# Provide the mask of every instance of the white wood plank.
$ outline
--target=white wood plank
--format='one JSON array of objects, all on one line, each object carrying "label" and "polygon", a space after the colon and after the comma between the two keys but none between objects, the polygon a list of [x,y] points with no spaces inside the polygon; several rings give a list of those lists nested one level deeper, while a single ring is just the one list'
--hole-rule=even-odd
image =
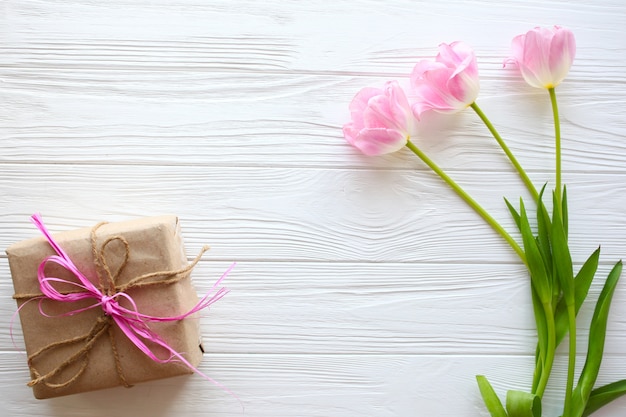
[{"label": "white wood plank", "polygon": [[[207,243],[213,246],[209,259],[246,260],[378,261],[395,262],[516,262],[514,251],[433,174],[396,170],[336,170],[267,168],[244,168],[189,166],[119,166],[6,164],[3,168],[0,184],[5,197],[0,201],[1,223],[4,232],[0,237],[0,248],[37,234],[27,218],[33,213],[42,212],[51,229],[58,231],[92,225],[102,220],[111,221],[167,213],[179,214],[189,246],[198,248]],[[574,259],[581,262],[601,243],[606,262],[615,262],[626,252],[624,213],[626,182],[622,173],[591,174],[568,174],[571,225],[570,241]],[[460,172],[456,175],[463,186],[513,233],[515,227],[502,200],[502,194],[515,201],[523,190],[521,182],[502,173],[487,172]]]},{"label": "white wood plank", "polygon": [[[151,2],[120,0],[102,4],[91,2],[54,2],[30,1],[11,4],[5,8],[5,15],[11,19],[5,36],[17,45],[46,41],[53,46],[58,42],[69,42],[87,49],[90,43],[107,46],[119,40],[133,42],[124,55],[134,58],[136,67],[156,62],[162,67],[181,68],[181,64],[206,65],[207,57],[224,59],[226,68],[246,69],[257,61],[240,58],[246,46],[281,44],[284,53],[273,56],[272,68],[307,71],[319,70],[352,71],[356,68],[376,72],[382,63],[402,73],[413,66],[413,56],[432,53],[431,48],[441,42],[463,39],[488,51],[504,51],[513,36],[537,25],[560,24],[576,28],[582,49],[613,48],[625,45],[620,30],[626,20],[623,5],[619,0],[602,1],[592,4],[571,4],[566,2],[514,1],[468,3],[463,0],[416,4],[409,0],[389,2],[382,8],[379,3],[366,0],[346,2],[285,2],[276,0],[259,3],[252,0],[232,2],[225,0],[208,2],[201,1]],[[61,48],[62,54],[45,58],[48,68],[65,61],[73,65],[87,65],[102,58],[110,59],[110,53],[100,52],[96,46],[90,60],[75,61],[70,50]],[[229,54],[219,47],[206,50],[211,54],[198,55],[183,48],[187,42],[210,43],[228,38],[235,39],[237,48]],[[12,51],[12,62],[19,65],[36,58],[37,54],[21,57],[18,51]],[[607,74],[620,74],[612,68],[606,68]],[[397,51],[409,59],[396,59]],[[391,46],[396,53],[390,55]]]},{"label": "white wood plank", "polygon": [[[20,357],[15,354],[2,354],[2,373],[12,376],[12,381],[4,377],[0,386],[5,394],[0,409],[7,415],[57,416],[60,412],[66,417],[82,416],[86,413],[94,417],[115,415],[121,417],[141,415],[231,416],[244,415],[263,417],[316,417],[339,416],[414,417],[418,415],[447,417],[470,416],[487,416],[475,382],[475,374],[486,374],[502,397],[508,389],[527,389],[531,377],[532,357],[471,356],[359,355],[207,355],[200,368],[229,388],[243,400],[244,411],[235,398],[196,376],[175,378],[142,384],[129,389],[119,388],[42,401],[32,399],[31,390],[21,383],[29,378]],[[598,384],[605,384],[623,376],[626,371],[626,356],[608,356]],[[553,373],[554,388],[549,389],[544,400],[544,415],[556,415],[561,398],[556,388],[562,386],[565,374],[558,366]],[[626,408],[626,399],[622,399],[593,415],[599,417],[621,416]]]},{"label": "white wood plank", "polygon": [[[535,353],[536,335],[527,275],[522,267],[506,265],[428,264],[296,263],[240,262],[224,284],[232,291],[202,317],[201,323],[207,352],[218,354],[233,353],[296,354],[388,354],[459,355],[464,354],[531,355]],[[608,355],[622,353],[626,342],[626,286],[620,285],[616,292],[608,326],[605,350]],[[578,317],[579,328],[578,339],[579,352],[586,352],[588,331],[593,308],[609,269],[603,265],[598,273],[587,300]],[[15,347],[9,335],[9,320],[15,311],[15,302],[6,296],[0,304],[0,350],[12,351],[23,346],[19,320],[14,323]],[[224,262],[202,262],[193,273],[197,289],[201,294],[208,290],[229,264]],[[0,286],[0,294],[12,294],[11,282],[3,282]],[[8,276],[7,260],[0,260],[0,276]]]}]

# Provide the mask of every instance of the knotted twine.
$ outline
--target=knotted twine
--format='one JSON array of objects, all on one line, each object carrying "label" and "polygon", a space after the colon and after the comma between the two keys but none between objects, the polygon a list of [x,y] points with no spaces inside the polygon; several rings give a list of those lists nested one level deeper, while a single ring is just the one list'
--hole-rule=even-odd
[{"label": "knotted twine", "polygon": [[[38,266],[37,277],[40,285],[41,293],[35,294],[16,294],[12,297],[17,300],[39,300],[39,313],[47,317],[71,316],[101,306],[103,313],[88,332],[83,335],[51,343],[41,348],[28,356],[28,364],[33,376],[28,385],[33,386],[42,383],[50,388],[57,389],[66,387],[77,381],[87,368],[89,363],[89,355],[94,345],[103,335],[108,334],[117,372],[121,385],[126,387],[130,386],[123,371],[116,345],[113,325],[117,325],[132,343],[155,362],[164,363],[177,360],[209,381],[220,385],[197,369],[178,352],[171,347],[148,326],[148,322],[168,322],[181,320],[209,306],[223,297],[229,291],[224,288],[217,288],[233,267],[233,265],[217,280],[211,289],[191,310],[178,316],[158,317],[140,313],[133,298],[125,292],[130,289],[154,286],[166,286],[180,282],[195,267],[209,247],[205,246],[191,263],[177,270],[166,270],[147,273],[133,278],[124,284],[118,284],[117,280],[127,264],[130,256],[130,247],[128,242],[121,234],[107,238],[98,250],[97,243],[97,231],[104,223],[99,223],[91,229],[90,238],[96,273],[97,286],[80,272],[64,250],[60,247],[47,230],[39,214],[35,214],[31,218],[36,227],[41,231],[57,254],[46,257]],[[82,343],[81,348],[48,372],[42,375],[37,369],[35,361],[56,349]],[[94,303],[86,307],[76,309],[60,315],[50,316],[43,309],[43,303],[46,299],[62,302],[74,302],[86,299],[95,299]],[[124,248],[122,261],[119,267],[113,272],[109,266],[105,254],[107,246],[114,242],[121,242]],[[76,277],[77,281],[45,276],[45,270],[47,263],[56,263]],[[67,380],[60,382],[52,382],[53,378],[75,363],[80,363],[79,369]],[[166,359],[159,358],[144,342],[149,341],[164,348],[170,354]],[[54,283],[68,284],[77,287],[77,291],[59,291],[54,287]],[[119,304],[119,300],[125,300],[130,307],[125,307]],[[100,272],[104,270],[104,278]]]}]

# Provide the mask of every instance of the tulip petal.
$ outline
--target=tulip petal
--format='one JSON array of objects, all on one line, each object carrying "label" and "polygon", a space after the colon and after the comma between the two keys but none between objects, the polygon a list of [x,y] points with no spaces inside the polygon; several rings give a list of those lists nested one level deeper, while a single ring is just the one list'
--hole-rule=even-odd
[{"label": "tulip petal", "polygon": [[575,41],[573,33],[569,30],[555,27],[555,33],[550,45],[549,60],[549,65],[553,78],[553,83],[556,87],[565,78],[574,60],[576,48]]},{"label": "tulip petal", "polygon": [[382,94],[373,97],[369,99],[367,106],[362,112],[364,127],[369,128],[377,128],[382,127],[408,131],[411,116],[409,103],[404,92],[401,88],[398,83],[394,81],[386,84]]},{"label": "tulip petal", "polygon": [[349,109],[351,113],[353,123],[359,130],[363,128],[364,124],[361,115],[368,105],[369,100],[373,97],[382,93],[382,90],[375,88],[367,87],[360,90],[355,96],[349,105]]},{"label": "tulip petal", "polygon": [[343,134],[345,138],[348,142],[349,143],[354,146],[355,144],[356,138],[361,130],[362,130],[362,127],[359,127],[355,126],[354,122],[350,122],[352,123],[348,123],[343,126]]},{"label": "tulip petal", "polygon": [[523,76],[530,85],[541,88],[551,83],[551,75],[548,62],[549,48],[550,43],[543,32],[539,30],[535,30],[527,33],[525,39],[524,52],[521,69]]},{"label": "tulip petal", "polygon": [[378,128],[372,129],[364,129],[356,137],[353,145],[366,155],[374,156],[375,155],[381,155],[395,152],[401,149],[406,145],[408,138],[401,132],[392,129]]},{"label": "tulip petal", "polygon": [[386,96],[389,97],[391,118],[396,122],[396,127],[400,129],[404,128],[410,132],[412,123],[412,117],[409,104],[408,99],[404,91],[397,82],[393,81],[386,84],[385,89]]}]

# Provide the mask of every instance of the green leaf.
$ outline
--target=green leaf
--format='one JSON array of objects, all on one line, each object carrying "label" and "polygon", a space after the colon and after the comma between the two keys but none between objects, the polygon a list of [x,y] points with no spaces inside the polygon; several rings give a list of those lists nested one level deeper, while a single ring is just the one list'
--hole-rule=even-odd
[{"label": "green leaf", "polygon": [[552,270],[552,256],[550,240],[550,232],[547,231],[547,227],[551,226],[546,224],[541,220],[541,216],[539,216],[538,225],[538,232],[536,240],[537,247],[539,248],[541,254],[544,261],[545,266],[546,270]]},{"label": "green leaf", "polygon": [[520,200],[520,228],[523,240],[525,254],[527,258],[527,262],[531,277],[531,282],[543,304],[551,303],[552,296],[551,289],[551,279],[548,274],[540,251],[529,224],[523,202]]},{"label": "green leaf", "polygon": [[[600,247],[593,252],[585,262],[574,279],[575,295],[575,312],[578,313],[583,303],[587,296],[592,281],[597,270],[600,253]],[[555,322],[556,344],[558,346],[568,332],[569,328],[567,308],[565,299],[561,298],[558,303],[555,312]]]},{"label": "green leaf", "polygon": [[504,199],[506,204],[511,214],[511,215],[517,226],[520,231],[520,216],[519,214],[509,201],[505,198]]},{"label": "green leaf", "polygon": [[508,417],[506,411],[503,406],[500,400],[485,376],[481,375],[476,376],[477,381],[481,394],[486,406],[492,417]]},{"label": "green leaf", "polygon": [[552,231],[552,221],[549,213],[543,201],[543,195],[547,184],[544,184],[539,195],[537,202],[537,220],[538,228],[537,243],[540,249],[546,267],[546,271],[551,272],[550,279],[552,291],[552,305],[556,306],[556,304],[561,296],[560,284],[556,275],[553,260],[551,237]]},{"label": "green leaf", "polygon": [[588,401],[582,416],[586,417],[616,399],[626,394],[626,379],[624,379],[593,390],[591,393]]},{"label": "green leaf", "polygon": [[539,344],[536,349],[535,356],[535,368],[533,376],[532,388],[532,392],[535,393],[538,389],[539,382],[540,382],[544,367],[543,362],[540,358],[539,353]]},{"label": "green leaf", "polygon": [[543,371],[543,365],[546,356],[548,341],[548,333],[545,312],[541,301],[534,288],[531,286],[532,301],[538,337],[537,348],[535,358],[535,371],[533,377],[532,393],[536,391],[539,382]]},{"label": "green leaf", "polygon": [[565,234],[567,240],[568,232],[568,215],[567,198],[567,194],[566,187],[564,184],[563,188],[562,199],[562,221]]},{"label": "green leaf", "polygon": [[538,226],[537,243],[543,258],[545,266],[547,271],[551,271],[553,267],[552,263],[551,242],[550,244],[551,236],[551,220],[546,208],[542,201],[543,193],[545,189],[545,184],[539,195],[537,202],[537,224]]},{"label": "green leaf", "polygon": [[509,417],[540,417],[542,408],[541,403],[541,399],[536,395],[526,392],[513,390],[507,391],[506,403],[506,407]]},{"label": "green leaf", "polygon": [[[557,274],[565,299],[567,305],[575,305],[575,299],[573,268],[572,261],[567,241],[567,237],[564,229],[560,210],[555,209],[553,212],[552,231],[552,237],[553,259],[556,269]],[[557,208],[557,197],[554,193],[554,204]]]},{"label": "green leaf", "polygon": [[622,262],[619,260],[609,274],[596,304],[590,326],[587,357],[577,385],[572,394],[572,409],[574,413],[573,417],[580,417],[585,409],[598,374],[602,359],[610,305],[622,268]]},{"label": "green leaf", "polygon": [[550,230],[551,218],[545,205],[543,202],[543,195],[546,187],[545,183],[539,194],[539,198],[537,202],[537,216],[538,224],[543,223],[549,227],[546,227],[546,230],[549,234]]},{"label": "green leaf", "polygon": [[577,274],[574,281],[575,283],[576,312],[578,312],[586,298],[588,291],[597,270],[600,253],[600,246],[589,257],[585,262]]}]

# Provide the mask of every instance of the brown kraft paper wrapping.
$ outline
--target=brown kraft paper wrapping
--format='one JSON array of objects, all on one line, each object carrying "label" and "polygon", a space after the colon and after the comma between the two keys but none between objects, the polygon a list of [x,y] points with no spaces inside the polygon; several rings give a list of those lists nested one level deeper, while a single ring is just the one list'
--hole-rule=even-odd
[{"label": "brown kraft paper wrapping", "polygon": [[[99,336],[85,356],[71,364],[48,382],[62,384],[81,372],[77,379],[67,386],[51,387],[44,383],[38,383],[33,386],[34,397],[41,399],[60,396],[123,385],[131,385],[141,382],[192,373],[190,368],[179,362],[158,363],[149,358],[132,343],[113,322],[110,331]],[[95,231],[96,246],[100,247],[107,238],[121,235],[128,243],[128,258],[115,283],[124,284],[134,278],[151,272],[180,270],[188,265],[183,246],[177,216],[159,216],[126,222],[103,224]],[[69,316],[47,317],[39,312],[39,301],[17,297],[18,307],[26,303],[19,312],[28,357],[47,346],[89,334],[95,323],[105,317],[102,308],[98,307]],[[174,283],[127,289],[126,293],[134,299],[140,313],[158,317],[177,316],[193,308],[199,300],[187,273]],[[14,244],[6,250],[16,294],[41,294],[36,271],[45,257],[56,254],[49,243],[42,236]],[[195,368],[202,359],[198,318],[190,317],[184,320],[162,323],[150,322],[149,326],[170,346],[185,357]],[[91,227],[52,235],[70,257],[79,270],[95,284],[98,279],[92,250]],[[35,367],[41,376],[56,368],[84,346],[82,342],[75,345],[64,345],[50,350],[37,358]],[[94,299],[73,302],[43,301],[42,306],[47,315],[56,315],[94,304]],[[110,270],[117,271],[124,261],[124,245],[114,241],[106,246],[105,257]],[[70,273],[55,264],[48,264],[45,275],[76,281]],[[159,358],[169,358],[165,348],[147,343]],[[158,276],[150,280],[156,281],[168,278]],[[76,288],[65,284],[69,292]],[[31,378],[38,376],[31,370]]]}]

